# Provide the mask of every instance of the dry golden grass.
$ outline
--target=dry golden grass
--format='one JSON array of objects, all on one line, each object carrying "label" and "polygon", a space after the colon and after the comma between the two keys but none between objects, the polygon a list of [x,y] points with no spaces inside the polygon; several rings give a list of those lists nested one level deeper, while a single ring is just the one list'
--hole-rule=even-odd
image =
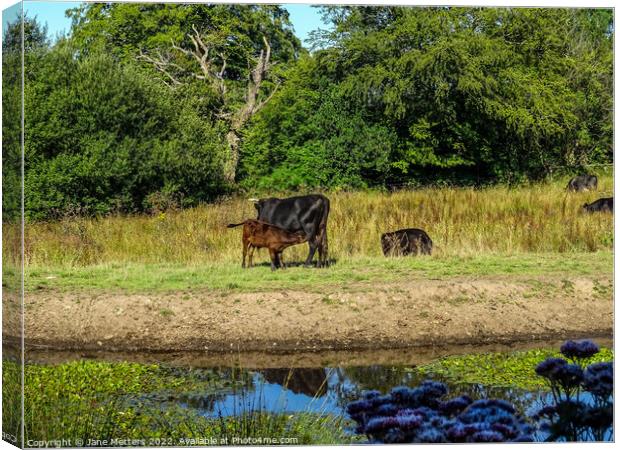
[{"label": "dry golden grass", "polygon": [[[563,183],[542,184],[516,188],[495,187],[480,189],[431,188],[391,193],[374,192],[330,193],[331,207],[328,228],[330,258],[338,260],[381,255],[380,233],[407,227],[425,229],[434,241],[436,257],[489,254],[508,255],[523,253],[588,252],[613,248],[613,215],[604,213],[588,214],[580,212],[581,205],[603,196],[612,196],[613,182],[611,176],[600,179],[598,192],[566,194]],[[112,262],[201,264],[219,262],[241,262],[241,229],[227,229],[226,224],[257,216],[253,205],[245,198],[235,198],[219,203],[181,211],[171,211],[152,216],[116,216],[101,218],[70,218],[56,222],[28,224],[26,228],[26,264],[40,267],[49,266],[75,267]],[[307,245],[287,249],[287,260],[303,260],[307,251]]]}]

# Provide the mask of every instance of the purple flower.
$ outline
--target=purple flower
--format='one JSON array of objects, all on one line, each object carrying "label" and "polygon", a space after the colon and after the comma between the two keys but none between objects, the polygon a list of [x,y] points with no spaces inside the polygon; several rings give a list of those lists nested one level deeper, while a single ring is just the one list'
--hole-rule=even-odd
[{"label": "purple flower", "polygon": [[599,346],[595,343],[591,341],[587,340],[579,341],[575,341],[569,340],[562,345],[560,349],[561,353],[568,358],[572,359],[581,358],[588,358],[599,352]]},{"label": "purple flower", "polygon": [[399,410],[396,415],[399,416],[405,416],[415,414],[415,410],[409,408],[406,408]]},{"label": "purple flower", "polygon": [[507,401],[499,399],[481,399],[474,402],[468,407],[471,409],[481,409],[496,408],[507,412],[513,414],[515,413],[515,409],[513,405]]},{"label": "purple flower", "polygon": [[379,415],[384,416],[393,416],[397,414],[399,410],[395,405],[390,403],[386,403],[386,404],[381,405],[376,409],[376,413]]},{"label": "purple flower", "polygon": [[422,417],[425,421],[429,421],[431,418],[435,417],[438,413],[434,410],[425,406],[424,406],[417,408],[412,411],[413,413]]},{"label": "purple flower", "polygon": [[456,423],[447,429],[446,434],[447,437],[450,442],[465,442],[466,437],[469,435],[468,431],[464,425],[460,423]]},{"label": "purple flower", "polygon": [[407,438],[405,433],[399,429],[395,428],[390,430],[384,435],[383,442],[388,444],[395,443],[403,443],[407,442]]},{"label": "purple flower", "polygon": [[445,414],[450,415],[458,414],[474,401],[467,395],[463,395],[440,403],[439,408],[440,411]]},{"label": "purple flower", "polygon": [[536,373],[540,376],[542,376],[547,378],[558,369],[558,368],[568,364],[567,361],[561,358],[547,358],[547,359],[538,364],[535,369]]},{"label": "purple flower", "polygon": [[381,394],[379,391],[375,390],[371,390],[363,393],[363,398],[366,400],[370,400],[380,396]]},{"label": "purple flower", "polygon": [[552,381],[556,381],[560,383],[565,389],[569,389],[577,387],[582,381],[584,376],[583,371],[579,365],[573,364],[567,364],[556,369],[549,377]]},{"label": "purple flower", "polygon": [[446,436],[443,431],[434,427],[426,426],[417,433],[414,439],[414,442],[423,443],[441,443],[447,441]]},{"label": "purple flower", "polygon": [[443,383],[430,380],[426,380],[421,383],[420,388],[424,390],[426,396],[439,398],[447,394],[448,390],[447,386]]},{"label": "purple flower", "polygon": [[387,404],[392,402],[392,398],[391,395],[383,395],[379,396],[376,396],[369,400],[368,401],[372,404],[373,408],[377,408],[382,405]]},{"label": "purple flower", "polygon": [[400,386],[393,388],[390,392],[391,399],[396,403],[401,404],[409,403],[414,393],[414,390],[408,387],[404,386]]},{"label": "purple flower", "polygon": [[384,432],[392,428],[398,428],[398,420],[394,417],[376,417],[368,421],[365,428],[365,432],[368,434],[373,434],[379,432]]},{"label": "purple flower", "polygon": [[600,381],[594,382],[590,381],[586,384],[584,384],[584,389],[596,396],[605,399],[609,397],[613,392],[613,384],[608,382]]},{"label": "purple flower", "polygon": [[363,412],[367,412],[373,409],[373,404],[366,400],[357,400],[359,401],[354,401],[348,404],[346,409],[349,414],[357,414]]},{"label": "purple flower", "polygon": [[612,394],[613,390],[613,364],[609,362],[594,363],[587,367],[584,373],[584,379],[583,383],[584,389],[599,397],[606,398]]},{"label": "purple flower", "polygon": [[410,431],[414,429],[419,427],[423,422],[423,420],[421,416],[413,414],[408,415],[397,415],[396,420],[400,429],[406,431]]},{"label": "purple flower", "polygon": [[494,423],[490,426],[491,430],[502,434],[504,438],[510,440],[516,437],[519,433],[517,427],[501,423]]},{"label": "purple flower", "polygon": [[472,442],[505,442],[504,436],[500,433],[495,431],[487,430],[483,430],[485,431],[480,431],[472,435],[469,441]]},{"label": "purple flower", "polygon": [[502,400],[492,399],[490,400],[478,400],[469,405],[458,417],[461,422],[470,424],[472,423],[479,422],[492,423],[497,422],[511,424],[514,420],[515,409],[509,402]]},{"label": "purple flower", "polygon": [[600,362],[598,363],[594,363],[588,366],[586,369],[587,372],[595,373],[608,372],[612,377],[613,375],[613,363],[611,362]]}]

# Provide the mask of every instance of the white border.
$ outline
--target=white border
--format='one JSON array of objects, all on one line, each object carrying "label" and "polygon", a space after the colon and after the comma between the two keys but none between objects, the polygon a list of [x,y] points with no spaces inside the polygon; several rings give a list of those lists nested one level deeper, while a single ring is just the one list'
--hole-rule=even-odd
[{"label": "white border", "polygon": [[[406,1],[402,0],[379,1],[347,0],[342,1],[330,0],[319,1],[289,0],[281,2],[265,0],[243,1],[236,0],[230,1],[221,0],[197,1],[167,0],[171,3],[233,3],[278,4],[289,3],[303,4],[362,5],[391,5],[442,6],[485,6],[542,7],[609,7],[614,8],[614,26],[617,27],[617,17],[615,7],[616,2],[611,0],[592,0],[588,1],[570,0],[514,0],[508,1],[492,0],[424,0],[420,1],[410,0]],[[613,445],[613,443],[581,443],[561,444],[557,443],[539,444],[524,443],[522,444],[467,444],[467,448],[482,448],[491,450],[509,445],[513,448],[523,449],[530,445],[544,445],[546,449],[559,449],[569,445],[573,448],[592,448]],[[615,88],[617,79],[618,55],[616,51],[614,41],[614,107],[618,101],[618,92]],[[616,261],[614,257],[614,338],[615,336],[615,319],[618,313],[618,305],[615,299],[618,293],[618,286],[615,282],[616,266]],[[615,127],[618,112],[617,108],[614,108],[614,148],[618,148],[619,138]],[[18,2],[10,0],[0,0],[0,7],[4,9]],[[382,445],[381,448],[396,448],[400,449],[413,447],[413,445]],[[4,441],[0,441],[0,450],[16,448]],[[618,167],[615,160],[615,150],[614,152],[614,180],[618,180]],[[152,0],[140,0],[131,2],[142,3],[159,3],[162,1]],[[619,223],[614,219],[614,237],[618,236]],[[431,448],[444,448],[451,444],[435,444]],[[614,256],[619,245],[617,239],[614,239]],[[337,446],[312,446],[316,449],[339,447]],[[617,403],[614,408],[615,418],[619,418]],[[266,449],[284,447],[259,447]],[[614,183],[614,191],[617,191],[617,183]],[[56,3],[66,3],[62,1],[52,1]],[[615,395],[619,391],[616,384]],[[614,351],[617,350],[614,339]],[[165,447],[169,449],[177,449],[174,447]],[[25,0],[25,4],[31,2],[29,0]]]}]

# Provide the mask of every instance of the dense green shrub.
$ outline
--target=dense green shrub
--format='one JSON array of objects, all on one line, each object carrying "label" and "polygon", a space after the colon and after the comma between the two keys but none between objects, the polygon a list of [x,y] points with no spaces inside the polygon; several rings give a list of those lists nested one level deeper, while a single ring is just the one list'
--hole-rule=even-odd
[{"label": "dense green shrub", "polygon": [[77,50],[68,44],[60,44],[48,52],[39,55],[30,68],[26,85],[26,208],[30,218],[43,218],[79,208],[83,213],[103,213],[111,211],[136,211],[148,206],[146,200],[150,193],[161,192],[177,196],[186,204],[214,198],[227,188],[222,179],[220,163],[224,146],[221,133],[199,117],[195,111],[164,86],[135,65],[119,63],[106,53],[95,53],[82,58],[76,57]]}]

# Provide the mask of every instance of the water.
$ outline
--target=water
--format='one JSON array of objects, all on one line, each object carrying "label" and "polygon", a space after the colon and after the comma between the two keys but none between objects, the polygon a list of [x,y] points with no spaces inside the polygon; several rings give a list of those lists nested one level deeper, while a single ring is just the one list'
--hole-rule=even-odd
[{"label": "water", "polygon": [[[478,348],[474,351],[468,347],[437,349],[416,349],[375,352],[335,352],[318,354],[298,355],[242,354],[216,356],[212,355],[168,354],[164,360],[158,355],[82,354],[57,354],[46,352],[39,354],[29,352],[29,359],[34,362],[55,363],[76,359],[132,360],[142,362],[157,362],[168,367],[191,367],[209,368],[220,380],[245,380],[241,388],[238,383],[230,383],[229,387],[210,394],[202,392],[186,392],[172,396],[147,394],[143,397],[128,400],[148,400],[163,407],[173,404],[192,410],[205,417],[215,417],[238,416],[256,411],[261,411],[282,414],[315,413],[346,417],[346,404],[360,397],[363,391],[375,389],[387,394],[394,386],[417,386],[424,378],[413,368],[449,354],[486,352],[502,350],[512,351],[533,348],[559,348],[559,343],[532,343],[514,348]],[[450,397],[467,394],[474,398],[497,398],[506,400],[513,404],[522,415],[530,417],[543,406],[551,403],[551,393],[542,389],[527,390],[510,387],[491,387],[478,384],[464,384],[433,377],[448,384]],[[610,342],[597,340],[601,345],[609,346]],[[587,392],[582,394],[582,398],[589,399]]]},{"label": "water", "polygon": [[[202,396],[194,395],[181,401],[183,406],[199,410],[201,414],[207,417],[232,416],[245,412],[258,409],[268,412],[279,413],[291,413],[308,412],[339,415],[344,415],[346,406],[350,401],[358,399],[363,391],[375,389],[385,393],[395,386],[404,385],[414,387],[424,379],[406,367],[380,366],[374,366],[279,369],[260,369],[245,372],[251,377],[251,384],[245,389],[232,389],[228,392]],[[459,384],[447,382],[452,396],[466,393],[475,398],[501,398],[512,402],[519,410],[528,414],[532,413],[550,400],[549,393],[542,390],[530,391],[520,389],[495,387],[490,388],[477,384]]]},{"label": "water", "polygon": [[[275,413],[291,414],[307,412],[347,417],[345,408],[350,401],[358,399],[362,391],[373,389],[386,393],[392,388],[399,385],[416,386],[422,379],[414,372],[402,367],[370,366],[356,367],[275,369],[251,371],[251,384],[248,388],[235,392],[210,396],[199,396],[181,401],[181,405],[187,408],[194,408],[204,417],[236,416],[256,410]],[[478,384],[460,384],[443,381],[449,385],[449,397],[466,394],[474,398],[497,398],[506,400],[513,404],[521,415],[530,418],[544,406],[553,404],[551,392],[543,390],[527,390],[503,387],[488,387]],[[588,392],[582,392],[580,398],[591,404],[593,399]],[[548,434],[539,430],[536,435],[536,441],[544,441]],[[612,440],[611,429],[605,440]],[[355,433],[351,427],[346,433]],[[582,440],[590,440],[587,436]]]}]

